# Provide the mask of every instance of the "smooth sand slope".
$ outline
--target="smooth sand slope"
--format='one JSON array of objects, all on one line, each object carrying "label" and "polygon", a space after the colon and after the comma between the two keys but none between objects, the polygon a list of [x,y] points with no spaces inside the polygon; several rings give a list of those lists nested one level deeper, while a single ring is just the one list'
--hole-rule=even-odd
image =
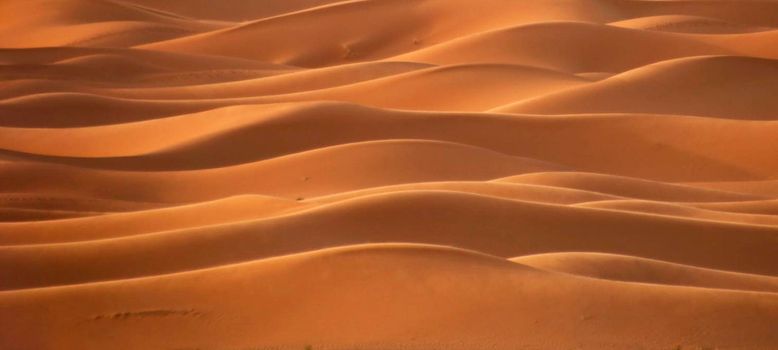
[{"label": "smooth sand slope", "polygon": [[0,348],[12,350],[101,349],[243,350],[384,349],[632,349],[778,349],[778,1],[691,0],[262,0],[0,0]]}]

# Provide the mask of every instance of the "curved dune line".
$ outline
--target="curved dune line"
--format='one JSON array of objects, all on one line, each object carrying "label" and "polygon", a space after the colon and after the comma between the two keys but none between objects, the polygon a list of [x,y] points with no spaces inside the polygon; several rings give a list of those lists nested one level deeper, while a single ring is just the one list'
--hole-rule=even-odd
[{"label": "curved dune line", "polygon": [[778,278],[765,276],[736,273],[701,268],[630,256],[595,253],[550,253],[512,258],[511,261],[541,269],[583,276],[619,281],[714,288],[750,291],[778,292]]},{"label": "curved dune line", "polygon": [[[275,218],[101,240],[58,244],[0,247],[0,258],[8,269],[2,290],[80,283],[154,275],[201,268],[333,246],[369,242],[410,242],[453,245],[501,256],[512,256],[557,251],[598,251],[641,256],[699,266],[773,275],[778,272],[768,263],[773,260],[776,227],[759,226],[525,202],[487,196],[443,191],[413,191],[365,196]],[[107,270],[103,266],[121,264],[123,268]],[[663,248],[669,244],[684,248],[672,251]],[[380,226],[374,224],[381,216],[386,223]],[[423,219],[409,214],[423,212]],[[636,225],[640,230],[628,230]]]},{"label": "curved dune line", "polygon": [[[437,183],[421,183],[383,187],[340,193],[296,202],[286,199],[261,196],[241,196],[181,206],[176,206],[124,213],[113,213],[99,216],[68,220],[0,224],[0,245],[20,245],[60,243],[104,239],[213,225],[222,225],[244,221],[271,218],[371,195],[396,193],[408,191],[449,191],[531,202],[631,211],[641,213],[665,215],[695,219],[758,225],[776,225],[774,217],[767,215],[752,215],[710,210],[697,210],[687,204],[640,201],[606,194],[558,187],[492,182],[441,182]],[[624,207],[621,203],[635,205]]]},{"label": "curved dune line", "polygon": [[[644,285],[580,278],[541,271],[478,253],[443,247],[393,244],[344,247],[206,270],[159,277],[66,287],[0,293],[0,304],[8,311],[24,310],[34,305],[45,305],[45,313],[52,321],[48,341],[64,344],[76,344],[89,332],[121,321],[123,325],[108,337],[98,331],[91,337],[90,346],[97,347],[113,343],[117,335],[130,339],[124,348],[142,344],[184,345],[194,341],[205,346],[256,344],[296,343],[301,336],[311,343],[376,344],[401,344],[405,348],[441,347],[463,349],[482,344],[483,337],[497,337],[513,345],[565,347],[575,344],[565,337],[550,337],[555,331],[581,335],[575,338],[591,344],[609,343],[624,346],[634,343],[634,338],[651,335],[658,347],[674,346],[677,336],[693,334],[686,342],[756,344],[742,339],[769,339],[773,331],[769,324],[778,318],[772,306],[778,302],[774,294]],[[0,334],[29,334],[37,328],[24,317],[10,327],[4,327]],[[228,338],[215,340],[209,333],[225,329],[251,334],[240,339]],[[74,330],[61,325],[63,315],[82,320],[83,326]],[[600,328],[611,329],[608,341],[584,334]],[[671,318],[673,324],[646,330],[646,321],[662,323]],[[93,298],[104,293],[113,294],[112,303]],[[308,325],[303,330],[283,331],[298,322]],[[722,329],[710,335],[697,335],[703,329]],[[340,329],[351,329],[354,333],[330,332],[333,325]],[[748,327],[735,330],[727,326],[731,321]],[[667,305],[662,313],[652,312],[654,305]],[[455,341],[449,338],[452,331],[463,334]],[[470,320],[467,328],[453,319]],[[410,339],[396,340],[397,334],[407,334]],[[169,335],[190,334],[186,340]],[[732,314],[725,321],[715,315]],[[143,340],[132,337],[139,332],[144,334]],[[316,286],[313,295],[305,286]],[[288,293],[278,293],[278,288],[286,288]],[[380,327],[371,321],[382,319]],[[327,323],[319,321],[326,314]],[[269,329],[258,325],[275,325]]]},{"label": "curved dune line", "polygon": [[[145,122],[86,128],[50,129],[0,128],[0,147],[22,152],[77,157],[116,157],[120,159],[48,159],[52,161],[94,166],[161,170],[218,166],[254,161],[341,143],[397,138],[411,138],[447,141],[473,145],[511,154],[547,160],[582,170],[673,181],[760,179],[774,174],[778,166],[774,138],[776,122],[748,122],[674,116],[624,115],[589,115],[551,118],[528,116],[386,111],[332,103],[292,104],[230,107],[211,111]],[[194,157],[203,151],[215,157]],[[625,151],[637,156],[626,159],[622,156]],[[146,142],[134,142],[141,136]],[[692,129],[695,137],[687,137]],[[560,144],[556,138],[568,140]]]},{"label": "curved dune line", "polygon": [[[37,47],[64,46],[70,44],[85,44],[96,40],[106,46],[129,46],[189,35],[193,32],[202,32],[217,29],[220,25],[180,17],[176,15],[116,1],[46,0],[35,0],[31,1],[9,1],[4,4],[2,10],[8,14],[4,20],[8,29],[16,29],[16,31],[0,32],[0,39],[4,47]],[[172,32],[162,36],[150,35],[149,28],[165,28]],[[11,16],[16,13],[27,13],[27,16]],[[141,30],[131,28],[136,24],[140,26]],[[117,40],[117,33],[124,37]]]},{"label": "curved dune line", "polygon": [[[464,180],[483,180],[520,173],[565,169],[552,163],[526,158],[511,156],[485,149],[456,143],[419,140],[384,140],[340,145],[229,167],[190,171],[146,172],[96,170],[73,167],[21,162],[0,167],[6,181],[0,185],[0,192],[12,190],[16,192],[74,194],[138,201],[165,202],[188,202],[206,200],[247,193],[256,193],[291,198],[304,198],[356,189],[395,184],[431,181]],[[342,171],[356,164],[361,165],[361,172],[349,172]],[[48,187],[42,188],[40,183],[46,183]]]},{"label": "curved dune line", "polygon": [[112,88],[155,88],[177,86],[181,88],[193,84],[210,84],[220,82],[241,80],[294,72],[297,68],[281,65],[223,57],[142,50],[111,48],[86,48],[64,47],[62,48],[16,49],[0,49],[0,60],[8,65],[0,66],[0,77],[4,79],[2,97],[7,98],[27,94],[62,91],[88,91],[106,93]]},{"label": "curved dune line", "polygon": [[239,21],[250,19],[265,18],[289,13],[338,2],[343,0],[296,0],[274,1],[266,1],[262,3],[240,1],[202,2],[198,2],[197,6],[193,6],[190,0],[169,0],[162,3],[151,0],[123,0],[123,2],[137,4],[157,9],[162,9],[169,12],[196,18],[202,18],[229,21]]},{"label": "curved dune line", "polygon": [[0,0],[0,349],[175,349],[179,350],[318,349],[413,350],[616,349],[775,349],[778,345],[778,136],[778,1],[647,0]]},{"label": "curved dune line", "polygon": [[754,215],[731,213],[719,211],[702,209],[671,203],[665,203],[652,201],[634,200],[607,200],[596,202],[581,203],[575,204],[578,206],[603,209],[616,210],[663,215],[693,218],[705,220],[728,222],[736,222],[757,225],[764,225],[773,226],[778,224],[778,218],[771,215]]},{"label": "curved dune line", "polygon": [[[417,51],[397,56],[391,59],[423,62],[437,64],[458,64],[482,62],[496,62],[527,65],[574,73],[593,72],[609,72],[616,73],[654,63],[676,58],[702,55],[729,54],[734,52],[724,47],[703,42],[694,37],[676,34],[627,29],[593,23],[556,21],[526,24],[474,34]],[[624,53],[602,58],[601,52],[612,52],[616,50]]]},{"label": "curved dune line", "polygon": [[[743,193],[736,191],[730,191],[701,188],[687,184],[677,184],[652,181],[644,179],[593,173],[573,172],[543,172],[518,175],[494,180],[502,182],[552,186],[577,189],[646,200],[684,202],[709,201],[717,202],[730,200],[737,201],[744,201],[749,200],[751,196],[760,196],[759,194]],[[765,194],[761,194],[762,199],[772,198]]]},{"label": "curved dune line", "polygon": [[[772,216],[738,214],[738,202],[733,202],[723,210],[704,210],[701,216],[693,207],[705,207],[704,203],[629,201],[626,198],[658,198],[663,193],[686,193],[686,197],[669,197],[665,194],[664,200],[675,200],[735,198],[736,194],[669,186],[647,182],[641,183],[626,179],[613,178],[611,187],[595,184],[590,188],[620,194],[616,195],[562,187],[519,183],[495,182],[453,182],[419,183],[382,187],[339,193],[295,202],[287,199],[259,196],[241,196],[206,202],[126,213],[121,213],[71,220],[62,220],[34,223],[13,223],[1,224],[0,244],[8,245],[52,243],[101,239],[218,224],[272,217],[310,208],[365,196],[406,191],[433,190],[453,191],[533,202],[569,205],[576,204],[604,209],[625,209],[620,207],[610,207],[609,203],[637,203],[638,207],[631,206],[624,210],[712,220],[757,224],[771,224],[775,222]],[[640,203],[648,203],[648,207],[640,207]],[[571,186],[571,184],[556,183],[561,186]],[[755,202],[744,202],[746,207]],[[551,179],[556,174],[547,174]],[[583,177],[587,175],[570,174]]]},{"label": "curved dune line", "polygon": [[113,238],[128,235],[150,233],[178,229],[229,223],[280,215],[292,211],[301,210],[309,205],[286,199],[254,195],[244,195],[206,202],[199,202],[194,204],[104,215],[76,219],[17,223],[0,223],[2,244],[30,244],[51,243]]},{"label": "curved dune line", "polygon": [[[446,41],[475,32],[493,29],[516,23],[534,22],[545,19],[597,19],[605,17],[595,10],[588,10],[580,5],[580,1],[560,2],[555,12],[537,3],[525,2],[482,1],[478,4],[459,0],[454,2],[417,1],[413,3],[358,1],[346,1],[254,21],[230,28],[143,46],[152,49],[191,52],[204,52],[305,66],[320,66],[344,63],[348,61],[381,58],[391,55],[414,50],[438,42]],[[372,16],[382,19],[369,24],[352,21],[360,25],[356,28],[344,28],[334,25],[358,16]],[[238,47],[231,44],[247,40],[260,40],[268,43],[269,49]],[[315,43],[308,43],[303,50],[299,47],[301,39],[315,34],[320,40]],[[471,16],[468,11],[479,11],[484,16]],[[290,26],[301,28],[291,32],[284,29]],[[299,23],[315,23],[301,27]],[[370,38],[380,38],[384,40],[375,40]]]},{"label": "curved dune line", "polygon": [[[63,126],[78,126],[78,120],[85,120],[85,124],[108,124],[151,119],[239,104],[272,103],[317,100],[331,100],[358,103],[387,108],[478,111],[494,108],[515,100],[540,95],[587,82],[581,78],[558,73],[518,66],[482,64],[448,67],[438,67],[341,86],[303,92],[266,96],[219,98],[195,98],[183,100],[134,99],[75,92],[47,92],[0,100],[0,110],[3,114],[0,123],[12,126],[36,126],[36,120],[54,123],[59,119]],[[434,91],[456,82],[463,82],[450,92],[459,98],[454,99]],[[420,99],[410,99],[401,91],[416,90],[423,94]],[[91,106],[89,111],[74,108],[77,106]],[[105,117],[110,110],[110,117]]]},{"label": "curved dune line", "polygon": [[7,192],[0,195],[0,207],[13,208],[46,210],[48,209],[93,212],[128,212],[162,207],[165,204],[146,202],[128,201],[124,201],[112,199],[105,199],[81,196],[65,196],[49,194],[44,196],[27,193],[19,193]]},{"label": "curved dune line", "polygon": [[[637,12],[634,17],[640,17],[640,10],[628,2],[617,4],[588,3],[582,7],[574,1],[556,3],[559,12],[555,13],[532,3],[509,3],[493,1],[479,5],[482,12],[491,15],[478,18],[461,16],[473,4],[461,1],[456,4],[462,11],[440,11],[441,4],[420,2],[414,4],[417,11],[409,12],[403,17],[394,15],[399,7],[397,3],[367,3],[359,1],[350,1],[261,20],[218,31],[150,45],[151,48],[176,51],[210,52],[239,57],[250,57],[263,60],[314,66],[341,64],[349,60],[362,60],[380,58],[383,51],[402,53],[412,52],[436,43],[446,45],[451,41],[466,36],[503,28],[509,25],[547,20],[569,20],[604,23],[626,18],[604,15],[596,10],[598,6],[616,8],[614,12]],[[353,33],[330,29],[323,31],[316,27],[309,27],[299,33],[284,32],[280,29],[316,16],[321,26],[355,16],[357,12],[381,12],[383,21],[361,29],[361,33],[371,33],[385,30],[385,26],[395,26],[392,40],[386,40],[383,44],[364,40],[370,34],[355,39]],[[322,42],[301,49],[296,47],[298,35],[303,35],[317,29]],[[246,40],[269,40],[273,42],[273,49],[258,50],[229,44]],[[440,28],[437,32],[413,31],[419,20],[434,23]],[[775,5],[767,5],[767,9],[757,9],[758,4],[749,10],[752,17],[762,15],[759,11],[776,11]],[[730,17],[735,13],[728,9],[720,8],[713,17]],[[590,35],[589,43],[594,44],[607,41],[593,39]],[[410,28],[410,33],[396,30],[397,27]],[[721,54],[713,47],[709,47],[712,51],[706,54]],[[689,40],[688,45],[694,46],[694,40]],[[436,9],[444,15],[434,15]],[[450,8],[454,4],[442,4]],[[647,16],[652,11],[643,11]],[[280,43],[279,38],[287,39]],[[673,47],[667,43],[664,47]]]},{"label": "curved dune line", "polygon": [[[707,56],[686,58],[662,62],[638,68],[588,85],[517,102],[494,110],[499,112],[544,114],[599,113],[617,113],[621,112],[696,115],[713,117],[760,120],[775,120],[774,110],[778,108],[771,92],[778,86],[778,60],[733,56]],[[737,83],[737,78],[744,74],[755,77],[747,82]]]},{"label": "curved dune line", "polygon": [[778,193],[778,180],[770,179],[771,180],[733,182],[729,181],[717,182],[710,182],[688,183],[690,185],[705,188],[728,191],[733,191],[743,193],[771,196],[775,197]]},{"label": "curved dune line", "polygon": [[696,203],[694,206],[704,209],[718,210],[723,211],[741,213],[763,215],[778,215],[778,200],[760,200],[756,201],[734,202],[704,203]]},{"label": "curved dune line", "polygon": [[739,34],[774,30],[774,27],[768,27],[754,26],[744,23],[729,22],[709,17],[682,15],[659,15],[657,16],[651,16],[635,18],[609,23],[612,25],[626,28],[648,30],[663,31],[679,33],[710,34]]},{"label": "curved dune line", "polygon": [[72,218],[85,217],[106,214],[103,212],[96,212],[78,211],[66,210],[44,209],[18,208],[0,208],[0,221],[5,222],[20,222],[46,220],[51,220]]},{"label": "curved dune line", "polygon": [[[65,46],[61,47],[31,48],[0,48],[0,53],[4,61],[13,68],[37,66],[92,68],[101,69],[119,66],[125,64],[146,65],[171,71],[177,71],[236,68],[278,70],[284,69],[292,70],[296,67],[264,62],[217,56],[123,48],[103,47],[78,47]],[[72,77],[82,81],[89,76],[79,75]],[[113,74],[113,83],[120,83]],[[115,71],[110,73],[127,73],[129,72]],[[106,80],[106,85],[112,82]]]},{"label": "curved dune line", "polygon": [[[87,93],[106,96],[140,99],[157,99],[164,100],[233,98],[263,95],[274,95],[339,86],[429,67],[429,65],[403,62],[369,62],[311,70],[297,71],[245,80],[232,80],[225,82],[206,82],[199,84],[189,84],[183,89],[179,86],[150,87],[146,85],[127,87],[86,86],[80,83],[71,81],[31,80],[9,83],[0,97],[9,98],[25,95],[66,91]],[[123,67],[135,63],[131,61],[126,63],[118,62]]]}]

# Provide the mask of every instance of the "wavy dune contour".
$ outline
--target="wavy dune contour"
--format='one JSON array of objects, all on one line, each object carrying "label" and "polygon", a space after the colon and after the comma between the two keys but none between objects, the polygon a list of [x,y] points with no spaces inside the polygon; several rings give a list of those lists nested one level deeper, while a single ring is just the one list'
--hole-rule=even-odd
[{"label": "wavy dune contour", "polygon": [[0,0],[0,350],[106,349],[245,350],[448,349],[452,350],[641,349],[649,350],[778,349],[778,1],[690,0]]}]

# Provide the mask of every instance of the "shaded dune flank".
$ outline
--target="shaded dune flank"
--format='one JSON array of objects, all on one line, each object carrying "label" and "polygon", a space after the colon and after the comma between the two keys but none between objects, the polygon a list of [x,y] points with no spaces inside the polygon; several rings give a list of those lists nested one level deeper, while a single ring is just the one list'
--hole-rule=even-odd
[{"label": "shaded dune flank", "polygon": [[5,349],[592,349],[778,349],[778,30],[778,1],[522,0],[266,0],[9,0],[0,2],[0,348]]}]

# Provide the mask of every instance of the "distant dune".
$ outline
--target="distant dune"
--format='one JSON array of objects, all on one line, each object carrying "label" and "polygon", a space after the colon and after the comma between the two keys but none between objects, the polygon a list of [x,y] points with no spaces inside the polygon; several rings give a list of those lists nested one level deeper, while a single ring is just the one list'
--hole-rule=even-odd
[{"label": "distant dune", "polygon": [[602,350],[778,349],[778,0],[644,0],[0,0],[0,350],[105,349],[244,350],[385,349]]}]

